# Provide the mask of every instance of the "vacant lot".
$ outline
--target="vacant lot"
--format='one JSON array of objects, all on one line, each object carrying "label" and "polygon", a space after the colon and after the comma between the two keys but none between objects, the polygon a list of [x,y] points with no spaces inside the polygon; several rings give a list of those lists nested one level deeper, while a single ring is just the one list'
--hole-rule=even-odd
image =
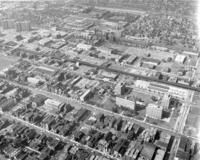
[{"label": "vacant lot", "polygon": [[2,70],[13,64],[17,61],[17,58],[10,57],[6,56],[0,54],[0,70]]}]

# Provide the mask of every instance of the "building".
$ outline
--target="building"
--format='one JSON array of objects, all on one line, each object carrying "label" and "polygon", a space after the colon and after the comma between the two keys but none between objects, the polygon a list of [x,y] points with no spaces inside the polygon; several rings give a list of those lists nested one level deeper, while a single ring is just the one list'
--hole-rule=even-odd
[{"label": "building", "polygon": [[108,55],[112,54],[113,49],[112,49],[105,47],[98,47],[97,50],[98,51],[102,53],[103,54]]},{"label": "building", "polygon": [[8,110],[12,109],[12,106],[13,108],[16,104],[16,103],[15,99],[9,98],[11,99],[8,99],[4,101],[0,104],[0,107],[3,112],[10,111]]},{"label": "building", "polygon": [[44,46],[45,46],[51,43],[52,41],[53,43],[52,38],[46,37],[48,38],[46,38],[39,40],[38,44],[39,42],[39,45]]},{"label": "building", "polygon": [[189,91],[188,90],[176,87],[170,86],[168,93],[174,97],[180,99],[186,100],[187,99],[189,95]]},{"label": "building", "polygon": [[15,21],[12,19],[6,19],[2,21],[2,25],[3,29],[14,29],[15,27]]},{"label": "building", "polygon": [[134,100],[130,100],[118,97],[116,97],[116,103],[118,106],[122,106],[128,108],[132,109],[130,110],[135,110],[135,101]]},{"label": "building", "polygon": [[183,51],[183,54],[193,56],[199,56],[199,53],[186,51]]},{"label": "building", "polygon": [[34,86],[37,86],[35,85],[39,84],[40,80],[38,78],[32,77],[28,77],[27,79],[28,83]]},{"label": "building", "polygon": [[93,94],[91,90],[92,89],[89,89],[85,91],[85,92],[80,98],[81,101],[85,101],[89,99]]},{"label": "building", "polygon": [[17,95],[19,89],[17,88],[15,88],[5,94],[5,97],[9,98],[14,97]]},{"label": "building", "polygon": [[134,55],[130,55],[132,56],[128,57],[127,61],[126,59],[127,64],[132,64],[136,61],[138,57]]},{"label": "building", "polygon": [[116,80],[118,76],[119,75],[113,72],[109,72],[102,70],[100,74],[101,76],[111,79]]},{"label": "building", "polygon": [[90,50],[92,46],[90,45],[85,44],[83,43],[79,43],[77,46],[78,49],[83,50]]},{"label": "building", "polygon": [[31,25],[29,21],[23,21],[21,22],[16,22],[15,27],[17,32],[28,31],[32,30],[31,29]]},{"label": "building", "polygon": [[164,158],[165,153],[166,152],[160,149],[159,148],[156,152],[156,155],[154,160],[159,160]]},{"label": "building", "polygon": [[43,66],[39,66],[35,68],[34,71],[35,72],[39,75],[43,76],[46,75],[51,76],[51,78],[54,74],[56,70],[48,66],[49,67]]},{"label": "building", "polygon": [[146,81],[142,80],[136,80],[134,84],[135,84],[136,87],[143,89],[147,89],[149,87],[150,83]]},{"label": "building", "polygon": [[146,87],[148,87],[147,89],[152,92],[154,92],[160,94],[168,94],[176,98],[185,100],[187,99],[189,95],[189,91],[185,89],[180,88],[172,86],[168,86],[166,85],[153,82],[152,82]]},{"label": "building", "polygon": [[147,159],[148,160],[152,160],[155,152],[156,150],[156,146],[153,144],[146,142],[145,142],[142,149],[141,154],[142,157],[146,160]]},{"label": "building", "polygon": [[162,62],[160,60],[152,58],[148,58],[144,57],[142,59],[142,63],[144,64],[148,64],[154,66],[156,66],[160,64]]},{"label": "building", "polygon": [[31,99],[32,101],[32,107],[38,107],[39,106],[44,105],[44,103],[47,99],[47,97],[43,95],[39,94],[35,96]]},{"label": "building", "polygon": [[178,54],[175,59],[175,62],[183,64],[186,60],[187,57],[184,55]]},{"label": "building", "polygon": [[163,112],[163,108],[160,106],[155,105],[157,104],[148,104],[148,105],[146,109],[146,116],[152,118],[157,119],[161,119],[162,117]]},{"label": "building", "polygon": [[157,50],[166,52],[170,50],[169,49],[165,47],[157,46],[153,46],[150,48]]},{"label": "building", "polygon": [[125,83],[120,82],[120,83],[117,84],[114,89],[115,95],[124,95],[125,91],[126,93],[126,88]]},{"label": "building", "polygon": [[161,101],[161,105],[163,108],[164,109],[168,109],[171,97],[169,94],[165,94],[162,99]]},{"label": "building", "polygon": [[45,105],[48,107],[58,108],[61,104],[61,102],[51,99],[47,99],[45,102]]}]

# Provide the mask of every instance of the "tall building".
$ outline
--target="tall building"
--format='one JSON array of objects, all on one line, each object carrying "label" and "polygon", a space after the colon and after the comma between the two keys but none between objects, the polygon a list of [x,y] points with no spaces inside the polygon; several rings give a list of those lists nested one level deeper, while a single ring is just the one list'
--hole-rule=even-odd
[{"label": "tall building", "polygon": [[31,29],[31,25],[29,21],[23,21],[21,22],[16,22],[15,26],[16,28],[17,33],[18,32],[25,31],[30,31]]},{"label": "tall building", "polygon": [[161,105],[163,108],[164,109],[168,109],[171,97],[169,94],[165,94],[162,99],[161,101]]},{"label": "tall building", "polygon": [[12,19],[6,19],[2,21],[2,25],[3,29],[14,29],[15,27],[15,21]]},{"label": "tall building", "polygon": [[162,107],[155,104],[148,104],[147,108],[146,109],[146,116],[152,118],[157,119],[161,119],[162,117],[163,112],[163,108]]},{"label": "tall building", "polygon": [[21,23],[22,31],[30,31],[31,27],[31,25],[29,21],[24,21],[22,22]]},{"label": "tall building", "polygon": [[20,22],[16,22],[15,27],[17,32],[21,32],[21,26]]},{"label": "tall building", "polygon": [[119,82],[121,83],[119,83],[116,85],[114,91],[116,96],[117,95],[124,95],[124,94],[126,90],[126,88],[125,83]]}]

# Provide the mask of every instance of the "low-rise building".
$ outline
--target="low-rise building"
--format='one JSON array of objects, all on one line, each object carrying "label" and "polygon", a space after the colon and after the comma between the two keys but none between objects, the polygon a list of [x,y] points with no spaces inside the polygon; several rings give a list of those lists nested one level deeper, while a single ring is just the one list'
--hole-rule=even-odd
[{"label": "low-rise building", "polygon": [[18,92],[18,88],[15,88],[5,94],[5,97],[9,98],[14,97],[16,96]]},{"label": "low-rise building", "polygon": [[84,93],[80,98],[81,101],[85,101],[89,99],[93,94],[94,93],[90,90],[92,89],[89,89],[84,92]]},{"label": "low-rise building", "polygon": [[34,86],[35,86],[41,81],[37,78],[33,77],[28,77],[27,80],[28,83]]},{"label": "low-rise building", "polygon": [[92,46],[87,44],[81,43],[80,42],[77,46],[78,49],[83,50],[90,50]]},{"label": "low-rise building", "polygon": [[189,91],[188,90],[177,87],[172,86],[168,86],[164,84],[154,83],[156,82],[151,82],[148,87],[147,89],[150,91],[160,94],[168,94],[176,98],[182,99],[186,100],[187,99],[189,95]]},{"label": "low-rise building", "polygon": [[47,99],[47,97],[43,95],[39,94],[35,96],[32,98],[32,107],[37,107],[43,105],[44,103]]},{"label": "low-rise building", "polygon": [[151,160],[152,159],[154,154],[156,150],[156,146],[147,142],[145,142],[143,146],[143,148],[141,152],[141,156],[145,158],[143,159]]},{"label": "low-rise building", "polygon": [[150,84],[150,82],[142,80],[136,80],[134,84],[135,84],[136,87],[143,89],[148,89],[148,88]]},{"label": "low-rise building", "polygon": [[182,65],[185,61],[187,57],[184,55],[178,54],[175,59],[175,62],[180,63],[182,63]]},{"label": "low-rise building", "polygon": [[58,108],[59,105],[61,105],[61,102],[51,99],[48,99],[45,101],[45,105],[48,107]]},{"label": "low-rise building", "polygon": [[136,61],[138,57],[134,55],[132,55],[129,57],[128,58],[126,61],[128,64],[132,64]]}]

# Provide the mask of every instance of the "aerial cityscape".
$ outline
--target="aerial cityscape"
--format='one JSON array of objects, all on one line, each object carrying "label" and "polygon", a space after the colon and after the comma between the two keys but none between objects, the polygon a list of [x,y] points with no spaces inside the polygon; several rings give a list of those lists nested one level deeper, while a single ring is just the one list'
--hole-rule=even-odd
[{"label": "aerial cityscape", "polygon": [[0,0],[0,160],[200,160],[200,0],[195,0],[4,0]]}]

